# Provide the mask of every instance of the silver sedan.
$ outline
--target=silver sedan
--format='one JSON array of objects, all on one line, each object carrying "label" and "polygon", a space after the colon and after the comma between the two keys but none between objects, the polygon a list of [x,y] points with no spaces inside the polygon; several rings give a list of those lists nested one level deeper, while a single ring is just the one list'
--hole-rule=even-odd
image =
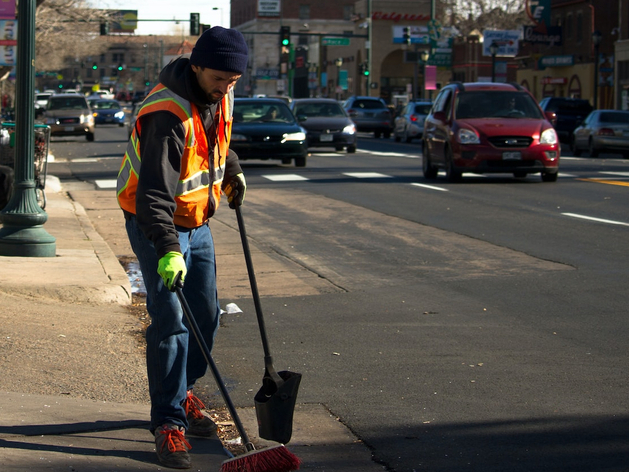
[{"label": "silver sedan", "polygon": [[584,151],[588,151],[591,157],[596,157],[601,153],[622,153],[625,157],[629,157],[629,111],[603,110],[595,110],[589,114],[583,122],[574,130],[571,143],[571,148],[574,155],[579,156]]}]

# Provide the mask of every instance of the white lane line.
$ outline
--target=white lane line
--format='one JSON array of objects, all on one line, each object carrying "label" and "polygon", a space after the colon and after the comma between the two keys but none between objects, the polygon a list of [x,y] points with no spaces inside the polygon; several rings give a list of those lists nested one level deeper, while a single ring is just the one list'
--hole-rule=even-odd
[{"label": "white lane line", "polygon": [[356,178],[391,178],[391,176],[374,172],[357,172],[355,173],[343,173],[343,175]]},{"label": "white lane line", "polygon": [[111,160],[113,159],[122,160],[123,156],[100,156],[102,157],[94,158],[87,158],[67,159],[73,163],[93,163],[104,160]]},{"label": "white lane line", "polygon": [[283,174],[281,175],[262,175],[262,177],[267,179],[271,181],[279,182],[296,181],[306,181],[310,179],[296,174]]},{"label": "white lane line", "polygon": [[617,171],[616,172],[612,171],[599,171],[599,174],[611,175],[618,176],[629,177],[629,172]]},{"label": "white lane line", "polygon": [[412,159],[420,159],[422,155],[416,155],[408,154],[393,152],[388,152],[370,151],[358,149],[359,152],[372,155],[377,156],[400,157]]},{"label": "white lane line", "polygon": [[97,188],[104,189],[109,189],[116,188],[116,183],[118,182],[114,179],[109,179],[111,180],[95,180],[95,184]]},{"label": "white lane line", "polygon": [[443,191],[448,191],[450,190],[439,187],[424,184],[416,183],[411,183],[410,185],[414,186],[421,187],[434,190]]},{"label": "white lane line", "polygon": [[599,222],[617,225],[628,226],[629,226],[629,223],[627,223],[611,220],[597,218],[584,215],[582,215],[571,213],[562,213],[562,215],[576,218]]}]

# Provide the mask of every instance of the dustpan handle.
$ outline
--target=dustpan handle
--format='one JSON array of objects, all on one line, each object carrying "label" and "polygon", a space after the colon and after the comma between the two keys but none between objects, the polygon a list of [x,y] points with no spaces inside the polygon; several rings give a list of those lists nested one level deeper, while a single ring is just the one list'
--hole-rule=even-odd
[{"label": "dustpan handle", "polygon": [[278,386],[284,382],[274,369],[267,336],[258,289],[253,266],[250,248],[248,242],[245,225],[240,206],[236,204],[235,209],[247,270],[251,288],[258,323],[264,352],[265,371],[265,376],[271,377]]}]

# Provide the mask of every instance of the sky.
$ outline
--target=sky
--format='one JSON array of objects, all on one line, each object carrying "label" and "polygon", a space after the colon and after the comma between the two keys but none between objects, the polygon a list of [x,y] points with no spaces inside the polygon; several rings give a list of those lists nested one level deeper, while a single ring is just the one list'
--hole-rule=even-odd
[{"label": "sky", "polygon": [[225,0],[185,0],[181,1],[173,0],[87,0],[92,7],[101,9],[138,10],[138,20],[187,20],[178,24],[173,21],[138,21],[137,35],[147,35],[151,34],[160,35],[170,34],[187,36],[189,32],[189,21],[190,13],[200,13],[200,24],[209,24],[213,26],[229,27],[230,2]]}]

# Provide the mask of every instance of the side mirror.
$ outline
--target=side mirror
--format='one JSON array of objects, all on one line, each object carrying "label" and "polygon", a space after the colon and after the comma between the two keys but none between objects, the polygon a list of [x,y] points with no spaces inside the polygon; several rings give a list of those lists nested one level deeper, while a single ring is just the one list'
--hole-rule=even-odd
[{"label": "side mirror", "polygon": [[446,113],[442,111],[438,111],[433,114],[433,117],[435,120],[445,122],[446,120]]},{"label": "side mirror", "polygon": [[545,114],[547,120],[555,127],[557,123],[557,117],[556,113],[547,111],[543,113]]}]

